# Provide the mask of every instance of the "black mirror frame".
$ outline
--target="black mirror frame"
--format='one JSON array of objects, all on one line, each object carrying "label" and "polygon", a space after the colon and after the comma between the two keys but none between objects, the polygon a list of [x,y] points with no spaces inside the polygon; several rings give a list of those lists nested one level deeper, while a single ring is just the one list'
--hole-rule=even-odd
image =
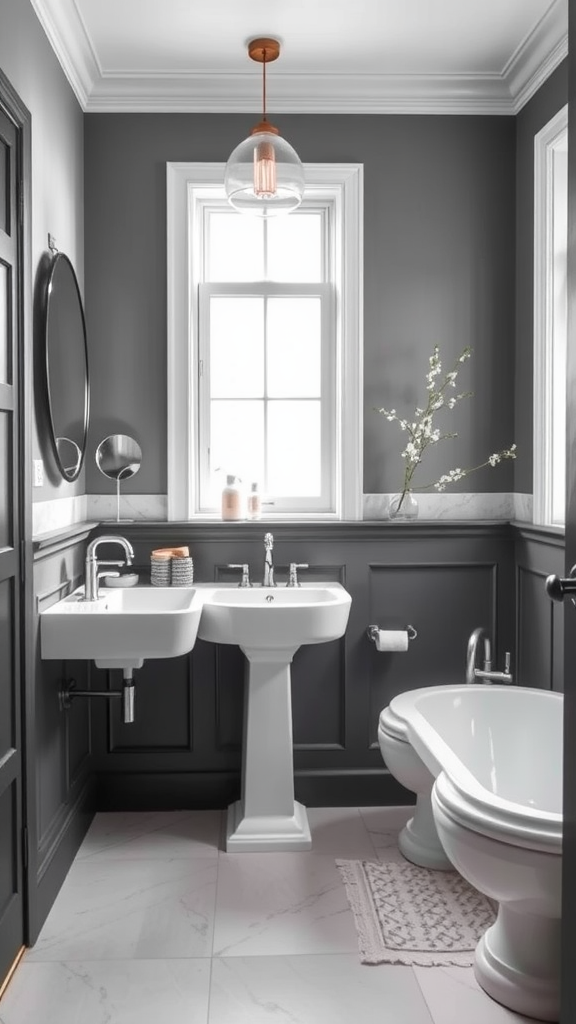
[{"label": "black mirror frame", "polygon": [[[43,351],[43,365],[45,392],[47,401],[47,413],[51,446],[57,468],[66,482],[74,482],[79,476],[83,466],[86,454],[90,406],[90,385],[86,325],[82,299],[75,271],[70,259],[63,253],[55,252],[47,269],[40,298],[41,335]],[[60,261],[64,261],[69,268],[77,297],[82,326],[82,336],[86,371],[84,386],[84,411],[82,441],[80,447],[81,455],[73,473],[67,472],[58,451],[57,437],[51,400],[49,376],[48,325],[50,295],[55,271]]]}]

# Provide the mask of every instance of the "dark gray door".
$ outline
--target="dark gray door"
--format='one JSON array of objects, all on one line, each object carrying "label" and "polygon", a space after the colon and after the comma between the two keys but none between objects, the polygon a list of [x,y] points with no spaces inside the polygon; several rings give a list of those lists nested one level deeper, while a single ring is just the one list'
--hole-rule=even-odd
[{"label": "dark gray door", "polygon": [[0,984],[23,943],[22,784],[21,728],[20,511],[20,487],[19,474],[22,469],[19,424],[19,361],[21,324],[19,266],[19,241],[20,235],[18,130],[0,104]]},{"label": "dark gray door", "polygon": [[[564,600],[565,623],[564,706],[564,816],[562,963],[562,1024],[572,1024],[576,1019],[576,973],[575,969],[576,933],[576,607],[571,600]],[[576,562],[576,12],[573,4],[569,6],[569,98],[568,243],[568,366],[567,413],[567,498],[566,521],[566,577]]]}]

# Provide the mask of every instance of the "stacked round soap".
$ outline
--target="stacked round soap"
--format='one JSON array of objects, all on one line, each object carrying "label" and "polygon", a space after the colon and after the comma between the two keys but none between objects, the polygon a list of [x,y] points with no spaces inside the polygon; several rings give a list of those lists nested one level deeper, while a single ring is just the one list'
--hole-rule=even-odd
[{"label": "stacked round soap", "polygon": [[150,564],[151,562],[151,583],[153,586],[164,587],[170,586],[171,582],[171,565],[172,555],[158,551],[151,553]]},{"label": "stacked round soap", "polygon": [[180,547],[156,549],[151,552],[151,585],[160,587],[172,586],[191,586],[193,582],[193,562],[187,546]]},{"label": "stacked round soap", "polygon": [[172,586],[183,587],[188,587],[193,585],[193,561],[191,557],[187,556],[174,556],[171,565],[172,571],[171,580]]}]

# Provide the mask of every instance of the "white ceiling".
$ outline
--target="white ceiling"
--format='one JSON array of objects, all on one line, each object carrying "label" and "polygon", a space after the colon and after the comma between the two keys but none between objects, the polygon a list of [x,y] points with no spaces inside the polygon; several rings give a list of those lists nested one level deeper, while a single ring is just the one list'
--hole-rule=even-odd
[{"label": "white ceiling", "polygon": [[438,113],[516,113],[567,54],[568,0],[206,0],[30,0],[84,111],[189,111],[208,112],[259,111],[262,70],[247,57],[246,42],[257,35],[280,38],[283,52],[268,73],[268,105],[271,112]]}]

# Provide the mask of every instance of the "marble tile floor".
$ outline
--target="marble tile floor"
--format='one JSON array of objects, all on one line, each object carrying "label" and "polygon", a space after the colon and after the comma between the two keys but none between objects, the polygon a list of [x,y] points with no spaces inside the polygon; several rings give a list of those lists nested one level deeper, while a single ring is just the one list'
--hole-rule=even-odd
[{"label": "marble tile floor", "polygon": [[224,811],[197,811],[97,814],[34,947],[27,951],[0,1003],[0,1024],[195,1024],[414,1024],[535,1024],[493,1002],[477,985],[471,968],[416,968],[389,965],[367,966],[360,964],[355,927],[334,859],[401,859],[396,843],[397,833],[411,813],[410,808],[309,808],[314,850],[300,853],[226,854],[222,846]]}]

